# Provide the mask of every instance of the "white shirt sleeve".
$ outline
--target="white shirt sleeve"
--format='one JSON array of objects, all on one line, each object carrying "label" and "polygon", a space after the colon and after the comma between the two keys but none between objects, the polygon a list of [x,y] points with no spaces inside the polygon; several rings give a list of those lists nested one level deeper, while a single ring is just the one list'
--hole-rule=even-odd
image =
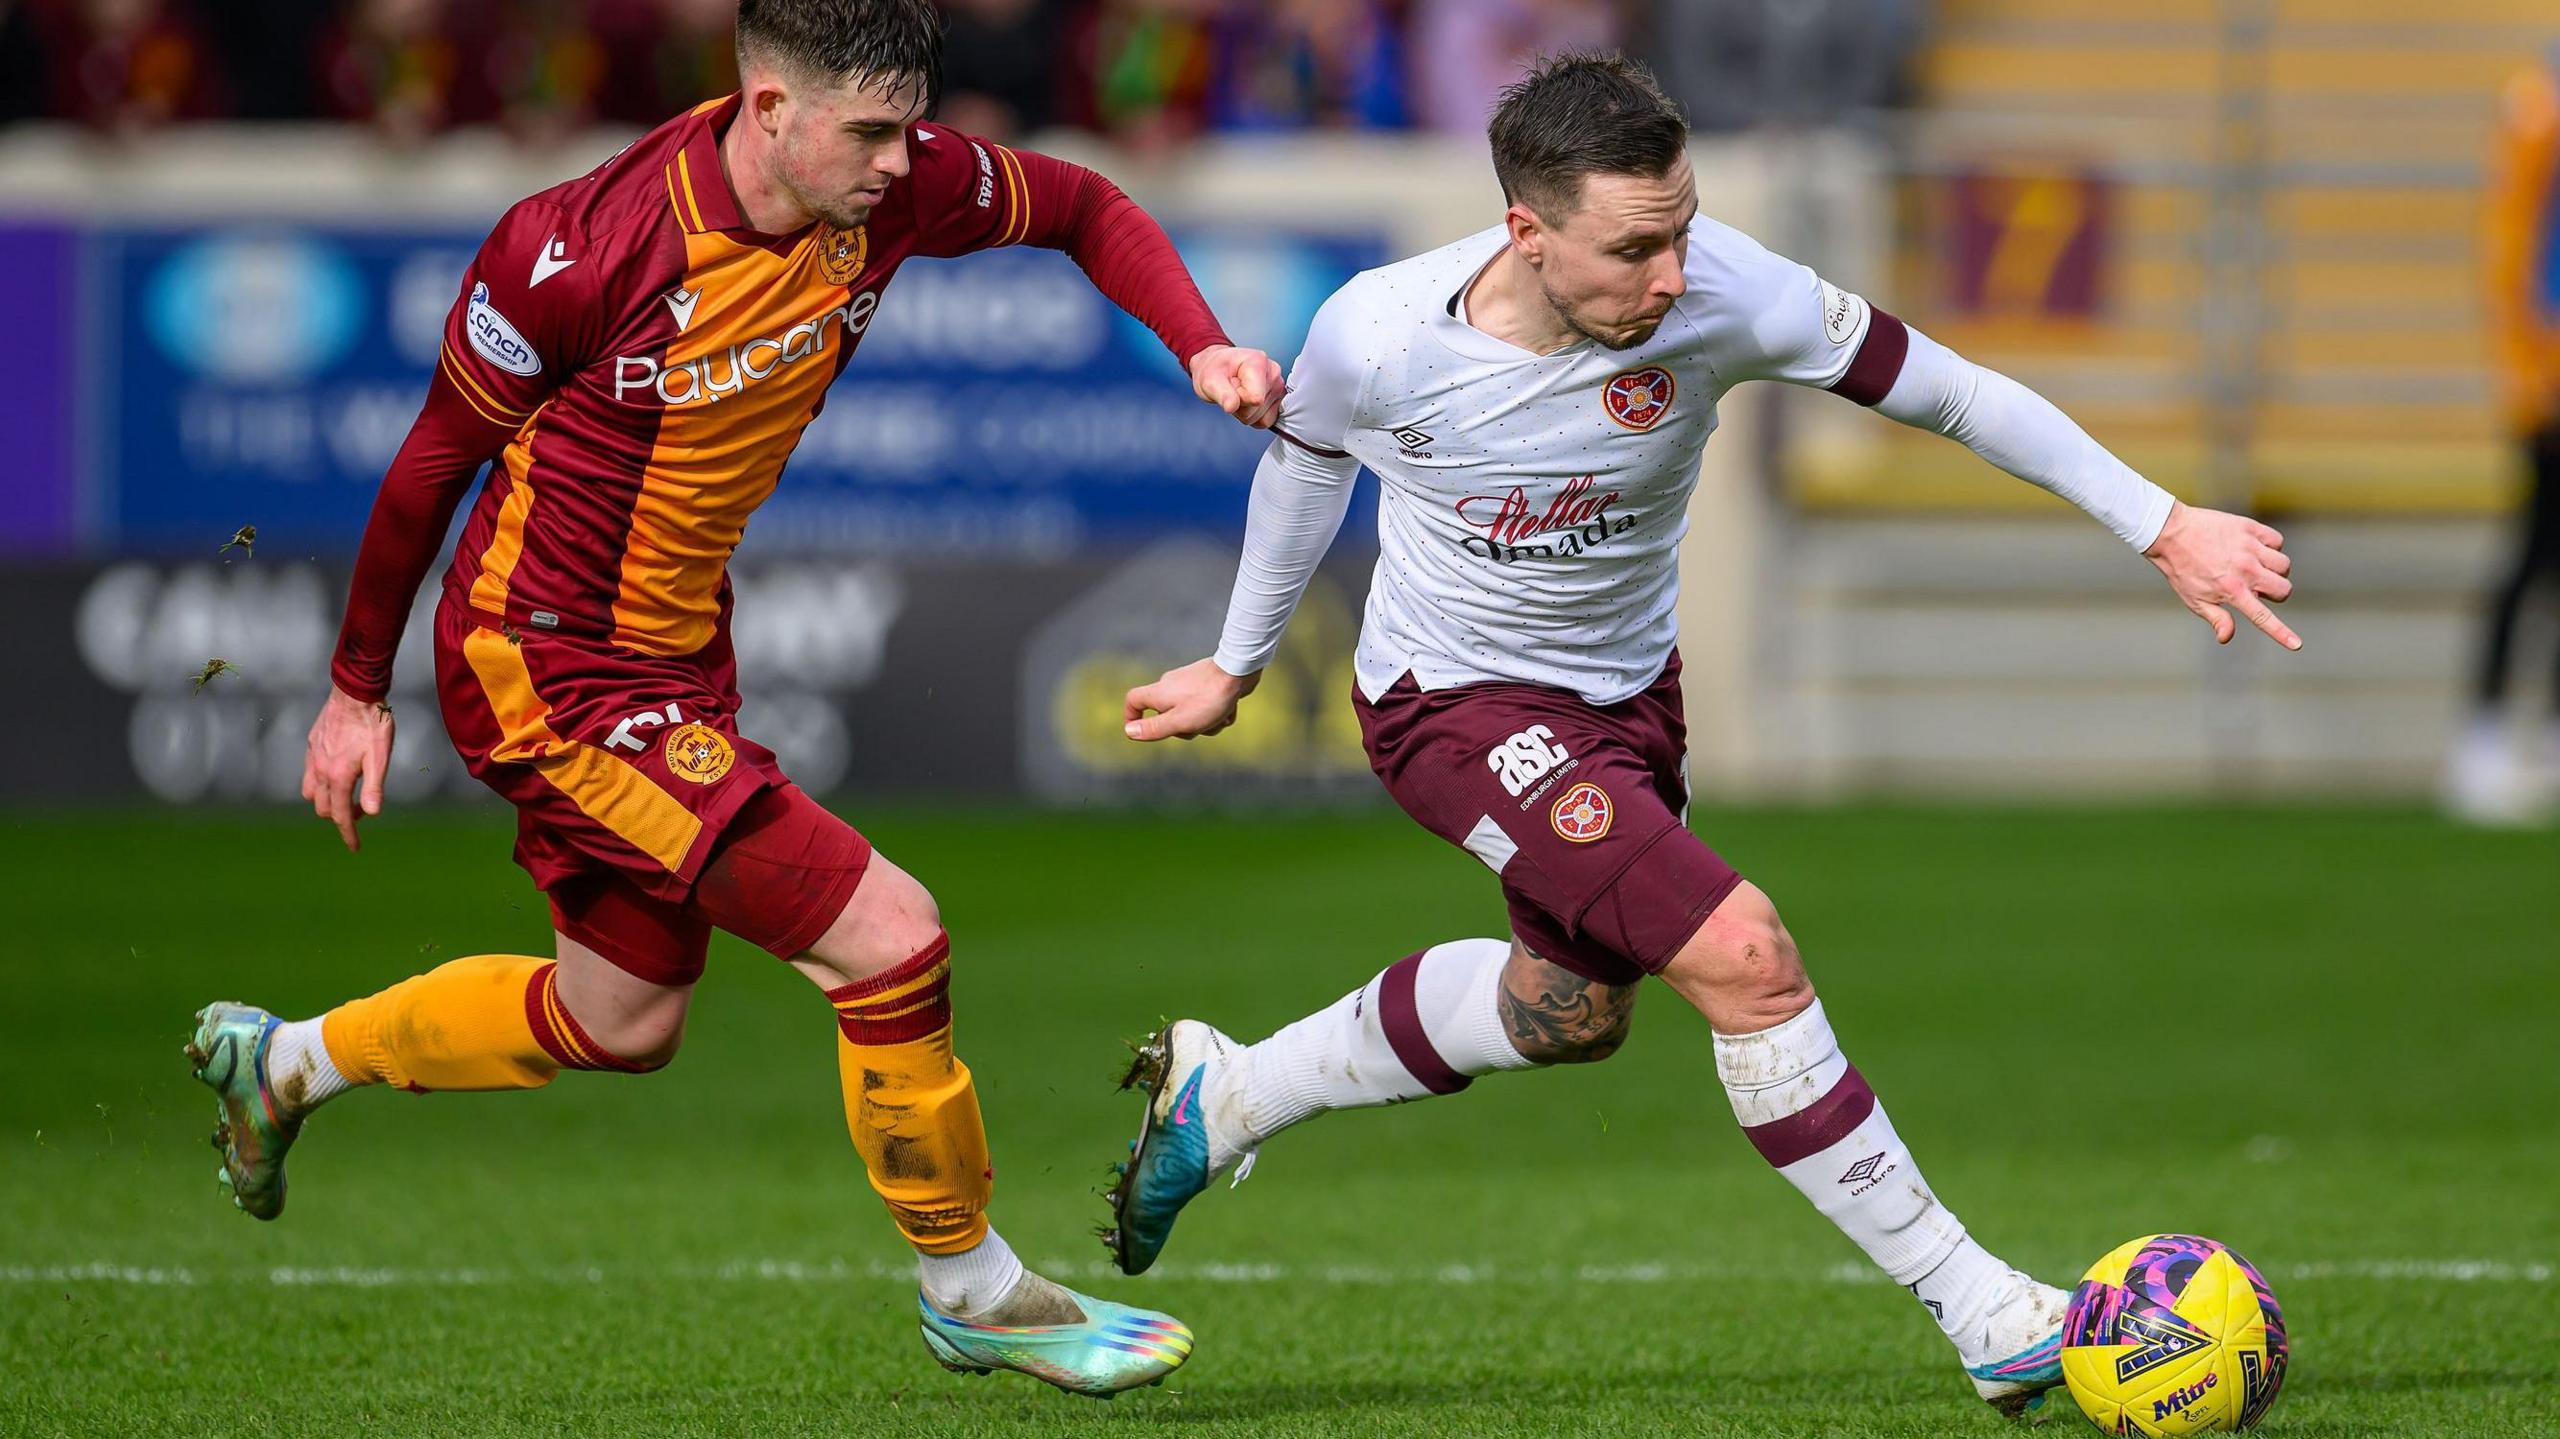
[{"label": "white shirt sleeve", "polygon": [[1875,316],[1865,299],[1823,281],[1811,268],[1767,250],[1737,232],[1721,231],[1714,239],[1718,274],[1748,316],[1747,335],[1739,338],[1738,352],[1727,359],[1733,379],[1773,379],[1816,388],[1838,387],[1862,351]]},{"label": "white shirt sleeve", "polygon": [[1360,463],[1345,448],[1368,367],[1356,344],[1357,308],[1347,285],[1320,308],[1289,378],[1278,433],[1256,470],[1238,573],[1214,662],[1229,675],[1244,676],[1263,669],[1276,651],[1286,625],[1347,513]]},{"label": "white shirt sleeve", "polygon": [[2094,517],[2136,551],[2147,550],[2157,538],[2175,502],[2173,496],[2123,463],[2052,403],[2010,377],[1967,360],[1917,330],[1908,329],[1908,350],[1897,377],[1875,408],[1892,419],[1954,439],[2000,469],[2071,502]]},{"label": "white shirt sleeve", "polygon": [[2125,465],[2047,400],[2005,375],[1972,363],[1858,296],[1823,281],[1810,269],[1744,240],[1726,239],[1719,254],[1747,300],[1749,331],[1737,378],[1771,378],[1834,391],[1903,423],[1955,439],[1998,468],[2074,503],[2138,551],[2154,543],[2175,498]]}]

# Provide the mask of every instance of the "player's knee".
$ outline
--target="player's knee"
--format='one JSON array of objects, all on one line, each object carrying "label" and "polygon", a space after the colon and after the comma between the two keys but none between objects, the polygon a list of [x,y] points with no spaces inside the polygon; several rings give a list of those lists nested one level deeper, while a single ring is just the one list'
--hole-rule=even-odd
[{"label": "player's knee", "polygon": [[597,1036],[598,1042],[614,1055],[640,1072],[653,1072],[663,1069],[673,1061],[681,1047],[684,1028],[680,1020],[671,1025],[646,1027],[628,1027],[614,1031],[611,1037]]},{"label": "player's knee", "polygon": [[824,988],[859,982],[895,968],[933,946],[942,936],[942,918],[933,896],[917,879],[883,857],[875,855],[855,892],[817,942],[793,962]]},{"label": "player's knee", "polygon": [[665,1068],[675,1057],[682,1045],[690,992],[667,989],[663,998],[653,998],[647,1002],[606,1006],[590,1002],[583,1011],[572,1007],[568,1011],[586,1037],[608,1054],[637,1071],[652,1072]]},{"label": "player's knee", "polygon": [[1815,996],[1798,950],[1767,894],[1746,880],[1731,892],[1667,967],[1663,976],[1706,1015],[1716,1028],[1727,1033],[1751,1033],[1783,1023],[1810,1006]]}]

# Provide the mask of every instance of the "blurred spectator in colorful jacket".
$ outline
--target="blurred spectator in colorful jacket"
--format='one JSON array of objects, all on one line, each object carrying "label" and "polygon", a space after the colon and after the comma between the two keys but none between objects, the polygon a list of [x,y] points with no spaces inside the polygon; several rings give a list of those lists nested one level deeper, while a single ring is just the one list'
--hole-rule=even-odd
[{"label": "blurred spectator in colorful jacket", "polygon": [[1211,23],[1218,0],[1100,0],[1087,15],[1072,50],[1085,80],[1078,88],[1068,121],[1105,132],[1138,149],[1159,149],[1192,135],[1203,125],[1212,75],[1213,40]]},{"label": "blurred spectator in colorful jacket", "polygon": [[1619,43],[1621,27],[1615,7],[1606,0],[1417,0],[1412,17],[1413,70],[1419,119],[1426,127],[1451,134],[1482,135],[1501,91],[1517,79],[1530,59],[1567,50],[1612,48]]},{"label": "blurred spectator in colorful jacket", "polygon": [[621,126],[647,129],[703,101],[724,95],[737,88],[734,36],[736,0],[586,0],[586,22],[604,60],[592,102],[595,117]]},{"label": "blurred spectator in colorful jacket", "polygon": [[501,122],[536,143],[557,139],[598,119],[607,67],[604,47],[575,0],[503,0],[498,9],[499,23],[489,51],[489,79],[502,104]]},{"label": "blurred spectator in colorful jacket", "polygon": [[1231,0],[1213,22],[1213,78],[1208,99],[1208,120],[1213,128],[1230,131],[1399,128],[1408,123],[1399,27],[1381,0]]},{"label": "blurred spectator in colorful jacket", "polygon": [[1057,123],[1064,26],[1055,0],[943,0],[949,27],[945,46],[941,117],[961,129],[1006,140],[1038,131]]},{"label": "blurred spectator in colorful jacket", "polygon": [[212,118],[221,113],[225,97],[212,55],[193,16],[178,5],[160,0],[80,0],[67,8],[47,41],[52,114],[104,130],[123,133],[176,121]]},{"label": "blurred spectator in colorful jacket", "polygon": [[356,0],[320,44],[324,97],[329,112],[337,117],[370,123],[394,140],[415,141],[459,124],[485,121],[494,117],[495,104],[476,59],[476,43],[448,0]]}]

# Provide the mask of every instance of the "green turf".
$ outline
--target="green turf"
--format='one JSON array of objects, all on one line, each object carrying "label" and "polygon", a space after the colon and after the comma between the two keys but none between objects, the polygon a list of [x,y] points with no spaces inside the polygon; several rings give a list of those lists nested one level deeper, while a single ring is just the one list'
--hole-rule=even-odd
[{"label": "green turf", "polygon": [[[504,819],[484,811],[382,821],[357,859],[307,819],[0,817],[10,956],[0,974],[0,1434],[845,1435],[1009,1433],[1962,1435],[1998,1432],[1907,1295],[1860,1277],[1854,1254],[1735,1135],[1698,1018],[1656,991],[1619,1058],[1587,1069],[1491,1079],[1456,1099],[1332,1118],[1272,1145],[1252,1182],[1195,1207],[1158,1278],[1100,1281],[1094,1189],[1134,1119],[1111,1088],[1123,1036],[1190,1012],[1251,1036],[1333,998],[1403,952],[1500,923],[1482,871],[1389,815],[1267,821],[893,812],[865,817],[886,850],[933,885],[957,934],[960,1041],[978,1074],[1001,1169],[996,1217],[1025,1256],[1191,1320],[1202,1347],[1174,1384],[1098,1407],[1009,1376],[965,1381],[925,1361],[892,1239],[841,1132],[828,1015],[797,976],[733,945],[716,951],[682,1059],[647,1079],[574,1075],[533,1096],[350,1096],[317,1119],[293,1162],[293,1207],[272,1227],[232,1214],[212,1183],[211,1108],[176,1053],[195,1005],[226,996],[304,1013],[464,952],[541,947],[546,916],[508,861]],[[2261,1262],[2289,1309],[2296,1363],[2270,1435],[2560,1432],[2559,839],[2455,832],[2422,817],[2354,812],[2026,814],[1850,811],[1716,815],[1712,832],[1781,901],[1846,1043],[1944,1194],[1996,1250],[2058,1280],[2132,1234],[2178,1227],[2220,1236]]]}]

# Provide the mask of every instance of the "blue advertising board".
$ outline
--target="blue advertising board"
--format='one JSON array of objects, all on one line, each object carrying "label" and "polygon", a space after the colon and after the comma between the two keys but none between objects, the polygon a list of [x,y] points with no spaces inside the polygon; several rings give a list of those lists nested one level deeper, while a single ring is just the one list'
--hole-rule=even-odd
[{"label": "blue advertising board", "polygon": [[[1192,398],[1185,375],[1151,334],[1104,299],[1063,255],[1017,249],[903,267],[857,355],[796,450],[779,492],[754,522],[758,550],[1053,556],[1198,530],[1232,534],[1241,524],[1250,473],[1265,442]],[[344,548],[359,534],[375,489],[417,410],[463,270],[480,236],[469,231],[263,226],[109,230],[93,236],[99,315],[101,398],[90,464],[109,548],[193,550],[255,523],[263,546]],[[1209,229],[1175,237],[1232,335],[1289,362],[1320,302],[1350,274],[1386,258],[1380,237]]]}]

